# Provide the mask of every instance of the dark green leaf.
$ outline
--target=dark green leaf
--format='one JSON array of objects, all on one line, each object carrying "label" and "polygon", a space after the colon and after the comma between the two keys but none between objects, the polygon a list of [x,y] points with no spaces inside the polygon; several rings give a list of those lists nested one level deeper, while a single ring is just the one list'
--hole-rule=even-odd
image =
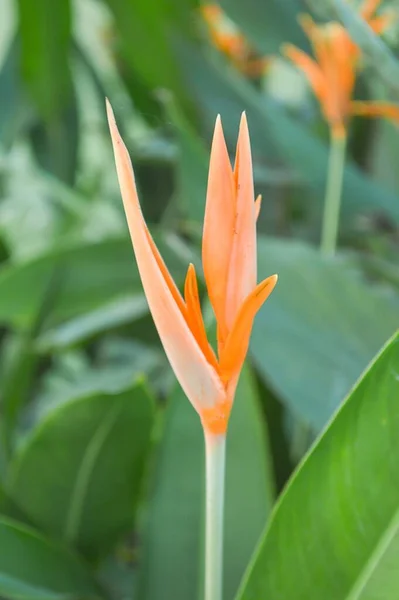
[{"label": "dark green leaf", "polygon": [[[81,242],[67,247],[55,249],[48,253],[30,261],[4,267],[0,272],[0,322],[13,324],[24,327],[28,326],[38,311],[51,278],[56,274],[59,285],[56,291],[52,309],[47,316],[46,326],[50,327],[61,321],[89,311],[117,299],[125,298],[142,289],[130,241],[125,236],[94,243]],[[156,239],[161,251],[171,271],[178,281],[183,277],[183,261],[185,271],[187,262],[182,250],[173,248],[170,243]]]},{"label": "dark green leaf", "polygon": [[127,531],[132,525],[148,449],[153,418],[152,403],[140,384],[132,388],[118,394],[103,393],[77,398],[65,403],[50,413],[28,438],[11,465],[8,486],[10,496],[18,507],[37,525],[55,537],[64,540],[90,556],[102,555],[110,550],[119,536]]},{"label": "dark green leaf", "polygon": [[125,298],[119,299],[65,322],[56,327],[45,332],[37,341],[38,350],[47,352],[57,350],[81,343],[91,338],[107,331],[113,328],[128,324],[148,313],[148,305],[144,294],[136,294]]},{"label": "dark green leaf", "polygon": [[[125,0],[105,0],[113,14],[120,42],[119,46],[123,58],[133,73],[128,76],[129,87],[134,89],[133,79],[136,78],[140,96],[145,92],[144,84],[151,90],[162,87],[173,90],[180,97],[185,97],[185,91],[169,40],[170,30],[180,30],[187,34],[190,24],[190,10],[193,3],[183,2],[172,2],[164,0],[149,0],[145,2],[125,2]],[[123,70],[127,69],[123,64]]]},{"label": "dark green leaf", "polygon": [[18,68],[20,57],[18,38],[14,38],[10,45],[0,72],[0,136],[1,144],[6,148],[10,146],[22,127],[28,119],[29,113],[25,96],[22,89]]},{"label": "dark green leaf", "polygon": [[10,600],[84,600],[99,598],[99,591],[91,575],[84,565],[74,555],[49,541],[31,529],[14,521],[1,517],[0,522],[0,594]]},{"label": "dark green leaf", "polygon": [[295,475],[277,505],[271,521],[238,596],[239,600],[258,600],[263,597],[272,600],[367,600],[376,599],[393,600],[397,597],[398,581],[399,476],[397,467],[399,459],[399,438],[397,431],[399,420],[399,334],[395,334],[366,372]]},{"label": "dark green leaf", "polygon": [[22,73],[31,97],[43,119],[48,123],[57,117],[60,111],[68,105],[72,90],[69,65],[69,57],[71,26],[70,0],[59,0],[56,4],[50,0],[38,0],[33,3],[29,0],[18,0],[19,29],[21,41],[21,63]]},{"label": "dark green leaf", "polygon": [[259,313],[254,326],[251,347],[252,356],[261,373],[282,398],[298,416],[317,430],[323,425],[386,339],[395,331],[399,323],[399,303],[388,291],[372,287],[371,283],[365,282],[350,260],[342,258],[332,260],[323,258],[317,250],[302,243],[259,238],[259,279],[275,272],[279,274],[279,281],[275,290]]}]

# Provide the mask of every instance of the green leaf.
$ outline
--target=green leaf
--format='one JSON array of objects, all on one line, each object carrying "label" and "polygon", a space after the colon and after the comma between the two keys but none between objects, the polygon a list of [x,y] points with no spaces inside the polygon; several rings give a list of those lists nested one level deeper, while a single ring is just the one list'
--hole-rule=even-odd
[{"label": "green leaf", "polygon": [[178,149],[178,154],[176,166],[176,183],[178,199],[180,203],[184,216],[190,221],[202,224],[204,216],[208,170],[208,163],[209,161],[207,151],[202,141],[176,102],[171,98],[164,95],[167,114],[176,129]]},{"label": "green leaf", "polygon": [[0,594],[10,600],[78,600],[99,598],[99,591],[91,575],[82,562],[72,554],[41,536],[33,530],[17,522],[1,517],[0,522]]},{"label": "green leaf", "polygon": [[37,159],[48,170],[64,181],[73,182],[76,168],[78,135],[78,124],[77,109],[69,64],[71,39],[71,10],[69,0],[59,0],[56,4],[50,0],[38,0],[33,3],[28,0],[17,0],[19,18],[20,60],[21,72],[27,93],[35,108],[39,117],[29,133]]},{"label": "green leaf", "polygon": [[261,374],[296,414],[316,430],[323,426],[334,410],[386,339],[396,330],[399,320],[399,303],[394,295],[363,280],[353,261],[346,258],[325,259],[317,250],[302,243],[267,239],[259,237],[258,264],[259,280],[273,273],[279,273],[279,281],[275,290],[257,316],[252,336],[251,349],[252,357]]},{"label": "green leaf", "polygon": [[[232,148],[236,141],[240,115],[243,110],[247,112],[254,157],[270,157],[275,163],[276,157],[285,161],[297,170],[312,189],[316,200],[320,203],[324,196],[328,154],[328,146],[318,139],[297,120],[284,111],[273,99],[258,92],[232,69],[227,69],[216,56],[211,59],[201,54],[200,50],[180,39],[177,43],[178,57],[188,85],[208,125],[212,129],[217,114],[223,105],[222,118],[226,136]],[[342,210],[348,216],[359,212],[384,211],[399,223],[399,201],[395,194],[375,183],[352,164],[347,163],[344,176]]]},{"label": "green leaf", "polygon": [[148,313],[148,305],[144,294],[136,294],[128,297],[115,300],[96,309],[60,324],[52,329],[47,330],[37,341],[37,346],[40,351],[45,352],[51,352],[62,349],[84,342],[93,337],[112,329],[132,322]]},{"label": "green leaf", "polygon": [[18,71],[19,60],[20,56],[18,39],[15,37],[12,41],[6,54],[0,73],[0,137],[1,143],[5,148],[9,147],[27,120],[29,114],[26,99],[21,88],[21,83]]},{"label": "green leaf", "polygon": [[3,352],[1,356],[1,383],[0,390],[1,394],[2,416],[0,427],[0,437],[2,449],[6,455],[11,451],[14,428],[19,416],[19,412],[27,400],[31,391],[38,362],[38,357],[35,351],[30,334],[16,332],[9,335],[5,340],[2,348]]},{"label": "green leaf", "polygon": [[21,41],[21,63],[22,73],[31,97],[44,120],[48,123],[58,116],[60,110],[68,105],[71,92],[71,82],[69,64],[69,56],[71,27],[70,0],[59,0],[56,4],[50,0],[37,0],[34,4],[28,0],[18,0],[19,29]]},{"label": "green leaf", "polygon": [[[129,296],[142,289],[130,241],[125,236],[94,243],[81,242],[65,247],[57,248],[28,262],[24,262],[3,267],[0,271],[0,322],[23,327],[27,327],[38,312],[51,278],[56,277],[58,286],[55,292],[52,309],[48,311],[46,323],[48,328],[61,321],[85,313],[111,301]],[[183,250],[172,248],[172,244],[156,237],[161,252],[171,271],[178,281],[183,278],[186,267],[186,257],[182,254]]]},{"label": "green leaf", "polygon": [[31,140],[36,158],[42,167],[60,180],[73,185],[77,166],[79,129],[77,99],[73,92],[70,102],[63,110],[59,112],[59,115],[48,123],[40,121],[36,122],[29,131]]},{"label": "green leaf", "polygon": [[[169,401],[165,416],[149,503],[144,534],[144,544],[140,580],[139,597],[148,600],[185,600],[198,597],[201,586],[200,572],[203,520],[204,482],[204,460],[203,437],[199,418],[180,388],[176,388]],[[238,583],[259,536],[272,504],[273,493],[266,436],[259,410],[258,400],[250,372],[244,369],[238,389],[228,434],[227,453],[225,546],[225,600],[231,599],[236,591]]]},{"label": "green leaf", "polygon": [[[169,40],[170,30],[180,30],[186,34],[191,25],[190,10],[195,2],[156,0],[149,0],[145,2],[126,2],[122,0],[105,0],[113,15],[120,40],[121,54],[137,80],[140,95],[144,92],[143,83],[150,89],[163,87],[167,89],[171,89],[180,97],[185,97],[185,92]],[[133,77],[129,76],[131,86]]]},{"label": "green leaf", "polygon": [[292,600],[350,600],[393,599],[397,597],[398,580],[399,480],[397,467],[399,459],[399,437],[396,432],[399,419],[399,334],[395,334],[365,373],[295,475],[277,505],[271,521],[237,598],[241,600],[256,600],[260,598]]},{"label": "green leaf", "polygon": [[130,389],[116,394],[105,393],[76,398],[53,410],[30,435],[11,465],[7,488],[16,505],[39,527],[53,536],[73,545],[89,556],[103,555],[112,547],[120,535],[126,532],[132,525],[150,440],[153,417],[152,403],[142,387],[137,385]]}]

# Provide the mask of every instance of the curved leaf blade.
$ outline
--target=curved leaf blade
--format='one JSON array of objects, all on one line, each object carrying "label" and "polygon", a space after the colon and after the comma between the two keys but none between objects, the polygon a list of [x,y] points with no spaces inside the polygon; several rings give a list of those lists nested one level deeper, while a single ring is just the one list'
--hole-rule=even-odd
[{"label": "curved leaf blade", "polygon": [[386,345],[365,373],[296,473],[282,496],[238,596],[239,600],[257,600],[261,598],[295,600],[369,600],[377,598],[392,599],[396,597],[399,582],[397,569],[399,530],[399,437],[396,432],[399,420],[399,332]]},{"label": "curved leaf blade", "polygon": [[0,522],[0,594],[13,600],[63,600],[94,599],[99,597],[100,593],[96,584],[90,573],[77,557],[41,536],[33,530],[15,521],[1,517]]},{"label": "curved leaf blade", "polygon": [[253,359],[262,376],[277,392],[293,412],[317,431],[323,426],[386,339],[393,334],[399,324],[399,307],[397,299],[385,289],[381,289],[364,279],[353,261],[341,256],[334,260],[323,258],[317,249],[300,242],[268,239],[260,236],[258,240],[258,269],[260,279],[274,272],[279,273],[279,284],[266,305],[258,314],[253,332],[250,350]]},{"label": "curved leaf blade", "polygon": [[153,419],[152,402],[141,385],[137,384],[132,388],[116,394],[99,393],[76,398],[54,409],[31,434],[11,465],[8,487],[10,497],[21,510],[37,525],[50,534],[73,545],[89,556],[102,555],[110,549],[120,536],[132,526],[150,440]]}]

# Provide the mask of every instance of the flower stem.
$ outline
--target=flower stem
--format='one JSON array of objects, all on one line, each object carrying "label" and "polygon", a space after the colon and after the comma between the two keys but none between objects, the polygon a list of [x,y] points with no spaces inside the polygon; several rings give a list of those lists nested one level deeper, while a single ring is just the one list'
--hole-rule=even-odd
[{"label": "flower stem", "polygon": [[223,534],[224,500],[225,456],[226,435],[214,435],[205,431],[206,478],[206,520],[205,543],[205,600],[222,600],[223,555]]},{"label": "flower stem", "polygon": [[323,254],[330,255],[334,255],[336,250],[339,222],[343,177],[345,163],[346,145],[346,135],[342,133],[337,134],[332,130],[327,177],[326,194],[325,199],[320,248]]}]

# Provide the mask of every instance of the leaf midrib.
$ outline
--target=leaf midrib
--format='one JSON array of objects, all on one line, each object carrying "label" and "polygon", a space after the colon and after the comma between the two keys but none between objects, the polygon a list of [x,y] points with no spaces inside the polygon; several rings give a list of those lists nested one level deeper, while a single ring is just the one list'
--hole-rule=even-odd
[{"label": "leaf midrib", "polygon": [[399,529],[399,507],[398,507],[384,532],[380,537],[379,541],[371,553],[369,558],[360,572],[354,584],[348,594],[346,600],[359,600],[371,577],[380,563],[380,559],[382,558],[390,544],[394,536]]},{"label": "leaf midrib", "polygon": [[66,541],[71,542],[77,539],[86,496],[89,483],[94,466],[102,447],[116,420],[121,410],[121,406],[116,403],[100,422],[92,437],[87,445],[86,450],[82,458],[76,477],[71,495],[71,499],[65,522],[64,536]]}]

